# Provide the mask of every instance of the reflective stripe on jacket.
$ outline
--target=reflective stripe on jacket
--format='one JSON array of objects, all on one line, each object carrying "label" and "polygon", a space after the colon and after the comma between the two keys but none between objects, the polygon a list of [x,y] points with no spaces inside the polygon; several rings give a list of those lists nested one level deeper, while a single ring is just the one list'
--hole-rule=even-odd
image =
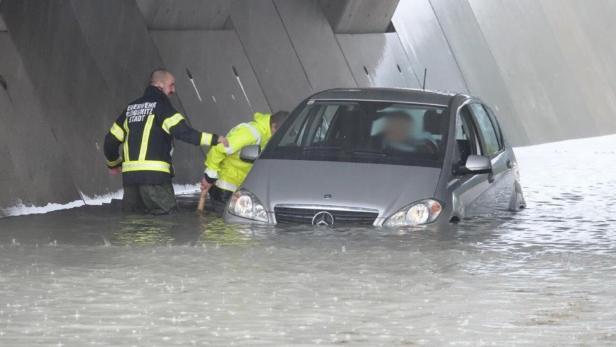
[{"label": "reflective stripe on jacket", "polygon": [[246,123],[242,123],[233,128],[227,135],[229,146],[225,147],[221,144],[212,147],[208,153],[205,163],[205,174],[209,177],[217,180],[216,185],[220,188],[225,190],[234,191],[242,184],[252,167],[252,163],[246,162],[240,159],[240,152],[244,147],[252,145],[259,145],[263,149],[271,137],[270,118],[270,114],[255,113],[253,121]]},{"label": "reflective stripe on jacket", "polygon": [[[143,96],[130,104],[112,125],[105,139],[105,152],[108,168],[122,167],[124,185],[143,184],[161,184],[170,182],[173,175],[172,158],[172,140],[175,138],[194,145],[210,145],[217,142],[217,136],[212,134],[197,131],[188,125],[184,116],[177,112],[166,95],[157,88],[150,86],[146,90]],[[119,148],[122,144],[122,154],[120,155]]]}]

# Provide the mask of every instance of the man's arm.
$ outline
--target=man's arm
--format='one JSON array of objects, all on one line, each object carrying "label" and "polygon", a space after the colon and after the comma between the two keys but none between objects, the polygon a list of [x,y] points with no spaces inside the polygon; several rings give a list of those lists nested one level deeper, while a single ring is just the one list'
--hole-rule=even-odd
[{"label": "man's arm", "polygon": [[252,133],[252,132],[245,127],[241,126],[237,126],[229,132],[226,138],[228,145],[219,144],[211,148],[207,155],[205,163],[205,171],[204,176],[207,183],[212,184],[218,179],[222,161],[227,157],[239,152],[243,148],[247,146],[256,144],[257,140]]},{"label": "man's arm", "polygon": [[104,146],[104,153],[107,162],[107,166],[111,169],[115,169],[121,166],[123,159],[119,153],[119,148],[122,143],[126,140],[126,134],[124,130],[121,125],[124,121],[124,113],[118,117],[108,132],[105,137]]},{"label": "man's arm", "polygon": [[162,123],[163,130],[175,138],[188,143],[199,146],[213,146],[223,142],[224,139],[217,135],[198,131],[189,126],[184,116],[179,113],[175,113],[175,114],[165,119]]}]

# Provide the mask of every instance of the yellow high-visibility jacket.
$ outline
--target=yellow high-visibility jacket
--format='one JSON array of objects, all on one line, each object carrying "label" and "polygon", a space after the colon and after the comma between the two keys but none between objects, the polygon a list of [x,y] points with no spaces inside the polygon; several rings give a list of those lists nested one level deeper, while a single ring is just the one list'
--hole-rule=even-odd
[{"label": "yellow high-visibility jacket", "polygon": [[253,121],[246,123],[242,123],[230,130],[226,137],[229,143],[229,147],[225,147],[222,143],[211,148],[206,158],[205,165],[205,173],[207,181],[216,180],[216,186],[227,191],[236,191],[245,179],[252,168],[252,164],[244,161],[240,159],[240,152],[244,147],[252,145],[260,145],[262,151],[272,136],[270,125],[271,114],[255,113]]}]

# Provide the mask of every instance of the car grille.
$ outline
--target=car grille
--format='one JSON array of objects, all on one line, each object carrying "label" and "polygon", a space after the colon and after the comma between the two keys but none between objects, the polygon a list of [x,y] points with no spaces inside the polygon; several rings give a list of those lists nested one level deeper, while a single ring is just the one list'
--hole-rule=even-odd
[{"label": "car grille", "polygon": [[321,209],[309,208],[303,208],[275,207],[274,211],[275,213],[277,223],[310,224],[311,224],[315,215],[321,212],[327,212],[334,217],[334,225],[373,225],[378,216],[378,212],[353,211],[343,210],[332,210],[325,208]]}]

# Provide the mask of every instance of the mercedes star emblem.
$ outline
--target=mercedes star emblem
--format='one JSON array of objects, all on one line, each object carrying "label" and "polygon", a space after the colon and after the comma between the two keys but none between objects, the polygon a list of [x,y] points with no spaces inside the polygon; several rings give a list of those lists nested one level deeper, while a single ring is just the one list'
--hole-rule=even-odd
[{"label": "mercedes star emblem", "polygon": [[312,225],[317,226],[334,226],[335,220],[334,216],[330,213],[326,211],[322,211],[315,214],[312,220]]}]

